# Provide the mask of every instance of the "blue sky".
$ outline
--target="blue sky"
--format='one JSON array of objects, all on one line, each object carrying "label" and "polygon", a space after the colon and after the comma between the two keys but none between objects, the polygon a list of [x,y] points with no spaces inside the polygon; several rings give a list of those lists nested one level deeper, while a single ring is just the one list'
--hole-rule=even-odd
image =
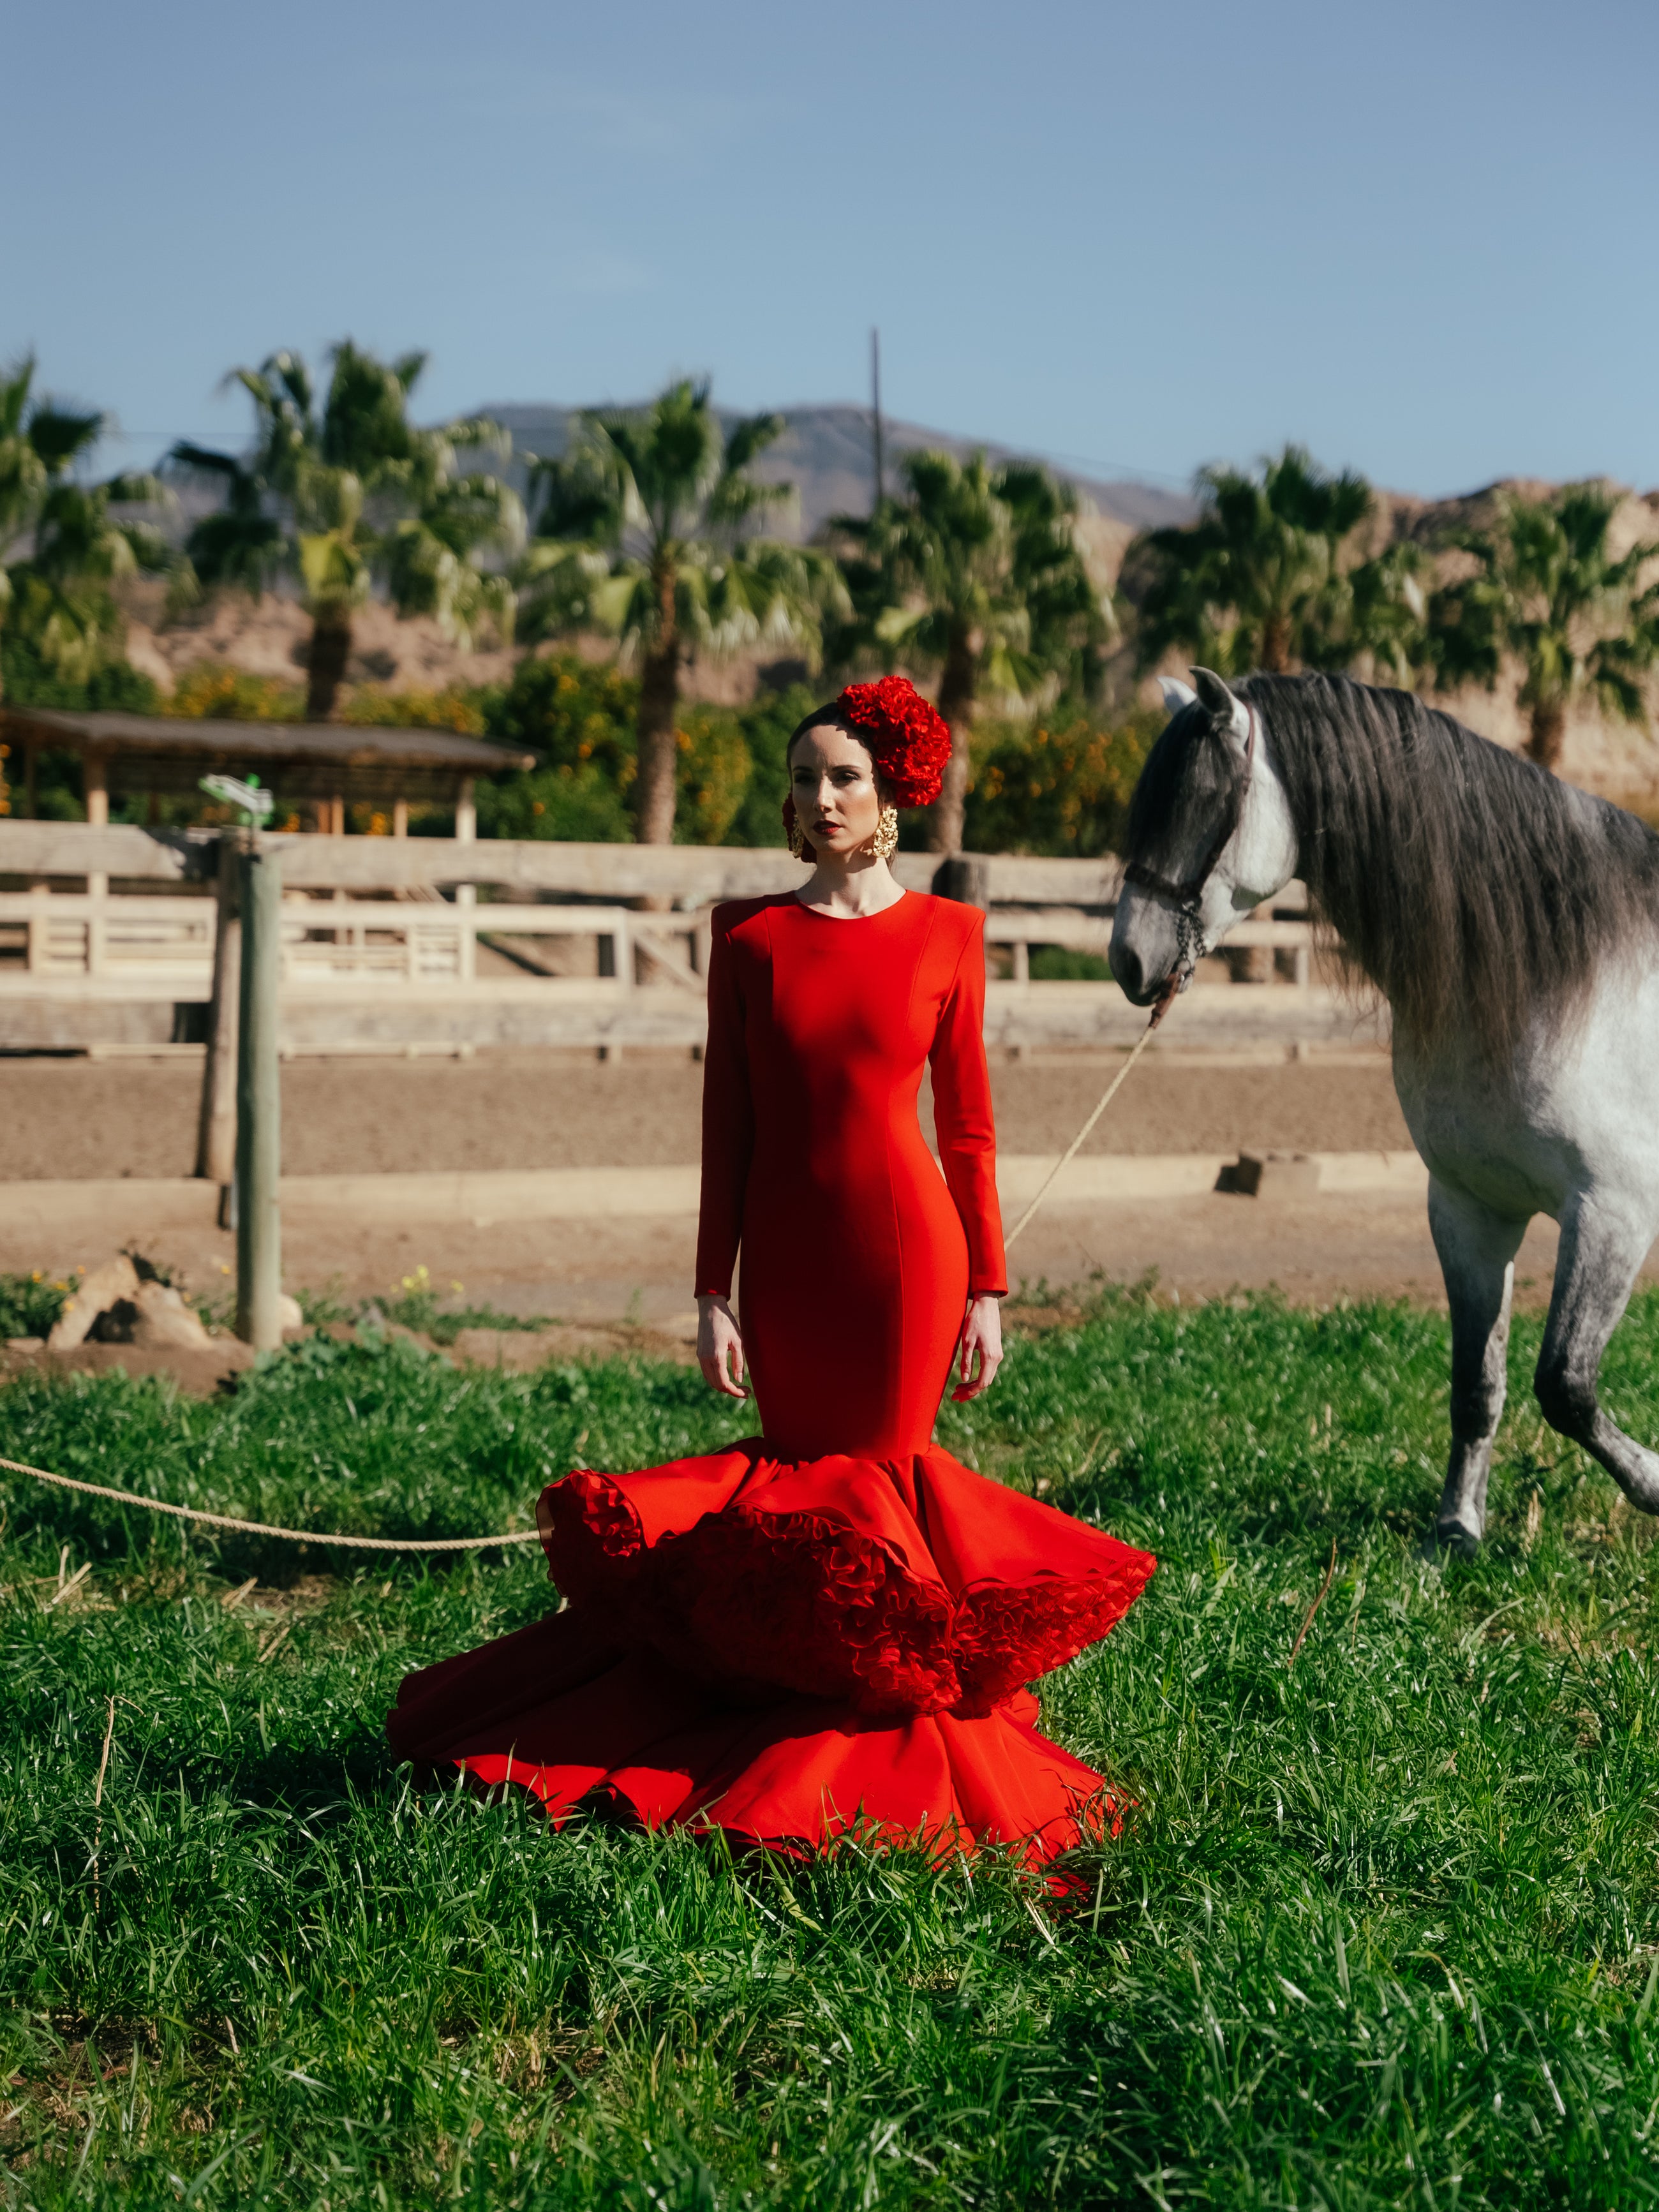
[{"label": "blue sky", "polygon": [[421,411],[434,416],[492,401],[637,398],[678,370],[712,374],[719,399],[742,407],[864,398],[869,325],[882,327],[886,404],[895,415],[1155,480],[1183,480],[1206,459],[1245,459],[1291,436],[1397,489],[1441,494],[1510,474],[1659,483],[1659,11],[1651,0],[1143,0],[768,3],[434,6],[430,0],[292,0],[277,10],[199,0],[4,0],[0,31],[0,360],[33,345],[50,388],[115,410],[131,441],[108,459],[148,459],[172,434],[239,438],[244,409],[216,389],[224,369],[288,343],[315,355],[343,334],[383,350],[430,349]]}]

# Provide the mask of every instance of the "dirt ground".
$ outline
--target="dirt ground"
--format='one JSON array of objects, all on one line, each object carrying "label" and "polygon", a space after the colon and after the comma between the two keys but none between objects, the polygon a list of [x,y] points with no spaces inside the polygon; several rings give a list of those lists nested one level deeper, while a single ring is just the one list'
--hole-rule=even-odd
[{"label": "dirt ground", "polygon": [[[523,1050],[482,1054],[474,1060],[296,1059],[283,1066],[284,1172],[301,1175],[623,1166],[695,1162],[702,1071],[685,1054],[633,1054],[613,1065],[577,1054]],[[1356,1152],[1409,1149],[1384,1057],[1363,1054],[1296,1062],[1149,1055],[1085,1148],[1103,1154],[1217,1153],[1253,1148]],[[0,1176],[7,1180],[183,1177],[193,1173],[200,1060],[0,1058]],[[992,1070],[1000,1146],[1009,1154],[1042,1154],[1066,1146],[1119,1063],[1115,1055],[1048,1056]]]},{"label": "dirt ground", "polygon": [[[572,1054],[520,1052],[470,1061],[297,1060],[284,1066],[284,1167],[295,1175],[687,1162],[696,1158],[701,1070],[685,1056],[640,1054],[613,1066]],[[1267,1202],[1215,1195],[1052,1209],[1038,1217],[1012,1258],[1015,1278],[1033,1286],[1157,1276],[1165,1294],[1189,1298],[1271,1284],[1300,1301],[1373,1292],[1437,1298],[1439,1277],[1419,1201],[1367,1195]],[[284,1242],[289,1283],[358,1296],[386,1291],[422,1265],[443,1290],[459,1280],[467,1300],[579,1324],[685,1325],[695,1227],[688,1218],[394,1225],[295,1219]],[[1091,1152],[1221,1153],[1246,1146],[1351,1152],[1407,1146],[1385,1060],[1365,1055],[1273,1062],[1174,1055],[1145,1061],[1090,1144]],[[0,1120],[8,1178],[179,1177],[192,1168],[198,1064],[187,1061],[0,1060]],[[1045,1153],[1068,1143],[1116,1064],[1093,1054],[998,1066],[993,1072],[1000,1140],[1008,1152]],[[224,1286],[234,1258],[227,1234],[171,1230],[147,1240],[201,1292]],[[94,1265],[103,1252],[15,1250],[0,1213],[0,1267]],[[1554,1231],[1541,1224],[1523,1255],[1522,1277],[1547,1283]],[[146,1237],[138,1212],[100,1231],[101,1244]]]},{"label": "dirt ground", "polygon": [[[284,1067],[284,1166],[294,1174],[631,1164],[695,1159],[701,1071],[686,1058],[640,1055],[612,1066],[569,1054],[526,1053],[453,1061],[297,1060]],[[1039,1215],[1011,1256],[1012,1280],[1036,1304],[1097,1279],[1127,1284],[1155,1275],[1161,1295],[1187,1300],[1273,1286],[1299,1304],[1377,1294],[1440,1304],[1440,1277],[1419,1197],[1328,1193],[1302,1200],[1254,1200],[1225,1194],[1053,1206]],[[290,1219],[283,1243],[287,1284],[351,1297],[389,1292],[422,1266],[443,1296],[582,1330],[641,1327],[683,1342],[690,1322],[695,1222],[688,1217],[577,1221],[379,1223],[308,1215]],[[1139,1153],[1270,1147],[1352,1152],[1407,1147],[1385,1060],[1361,1055],[1271,1063],[1174,1055],[1142,1063],[1090,1149]],[[6,1178],[184,1176],[191,1170],[198,1066],[186,1062],[0,1060],[0,1134]],[[130,1243],[173,1269],[197,1296],[228,1297],[235,1254],[228,1233],[146,1225],[142,1196],[49,1253],[8,1226],[0,1182],[0,1269],[70,1270]],[[1056,1057],[993,1070],[1000,1142],[1008,1152],[1042,1153],[1066,1144],[1111,1073],[1108,1056]],[[1526,1304],[1547,1299],[1555,1249],[1554,1224],[1535,1222],[1517,1263],[1517,1297]]]}]

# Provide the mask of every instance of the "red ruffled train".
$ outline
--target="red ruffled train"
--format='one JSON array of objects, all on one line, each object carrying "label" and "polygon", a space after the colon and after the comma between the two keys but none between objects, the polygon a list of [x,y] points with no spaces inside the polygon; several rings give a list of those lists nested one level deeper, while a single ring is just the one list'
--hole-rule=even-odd
[{"label": "red ruffled train", "polygon": [[1034,1863],[1121,1825],[1122,1809],[1097,1772],[1040,1735],[1030,1683],[1105,1635],[1133,1601],[1156,1566],[1152,1557],[968,1469],[937,1446],[901,1459],[831,1456],[781,1462],[756,1438],[724,1451],[617,1477],[580,1469],[544,1492],[538,1515],[551,1575],[568,1606],[524,1630],[404,1678],[387,1729],[396,1751],[418,1764],[457,1765],[483,1786],[512,1781],[534,1793],[556,1824],[585,1800],[611,1804],[652,1827],[673,1822],[775,1848],[815,1848],[843,1833],[969,1850],[981,1844],[1022,1844]]}]

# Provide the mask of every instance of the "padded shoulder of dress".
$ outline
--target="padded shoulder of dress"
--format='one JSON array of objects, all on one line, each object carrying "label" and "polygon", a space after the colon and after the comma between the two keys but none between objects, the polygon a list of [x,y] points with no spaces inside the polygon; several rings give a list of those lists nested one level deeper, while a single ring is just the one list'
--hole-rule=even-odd
[{"label": "padded shoulder of dress", "polygon": [[915,895],[926,896],[934,910],[933,918],[936,926],[957,946],[964,946],[982,933],[986,919],[984,910],[977,907],[927,894]]},{"label": "padded shoulder of dress", "polygon": [[794,902],[793,893],[767,895],[717,903],[711,911],[710,927],[717,933],[731,937],[744,926],[769,909]]}]

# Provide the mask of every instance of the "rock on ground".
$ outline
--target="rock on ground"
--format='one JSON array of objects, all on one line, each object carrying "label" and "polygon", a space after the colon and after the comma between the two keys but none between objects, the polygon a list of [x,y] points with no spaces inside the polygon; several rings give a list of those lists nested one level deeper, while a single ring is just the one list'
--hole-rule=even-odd
[{"label": "rock on ground", "polygon": [[136,1306],[141,1285],[131,1259],[123,1252],[85,1273],[62,1311],[47,1340],[48,1349],[54,1353],[71,1351],[84,1342],[100,1316],[123,1302]]}]

